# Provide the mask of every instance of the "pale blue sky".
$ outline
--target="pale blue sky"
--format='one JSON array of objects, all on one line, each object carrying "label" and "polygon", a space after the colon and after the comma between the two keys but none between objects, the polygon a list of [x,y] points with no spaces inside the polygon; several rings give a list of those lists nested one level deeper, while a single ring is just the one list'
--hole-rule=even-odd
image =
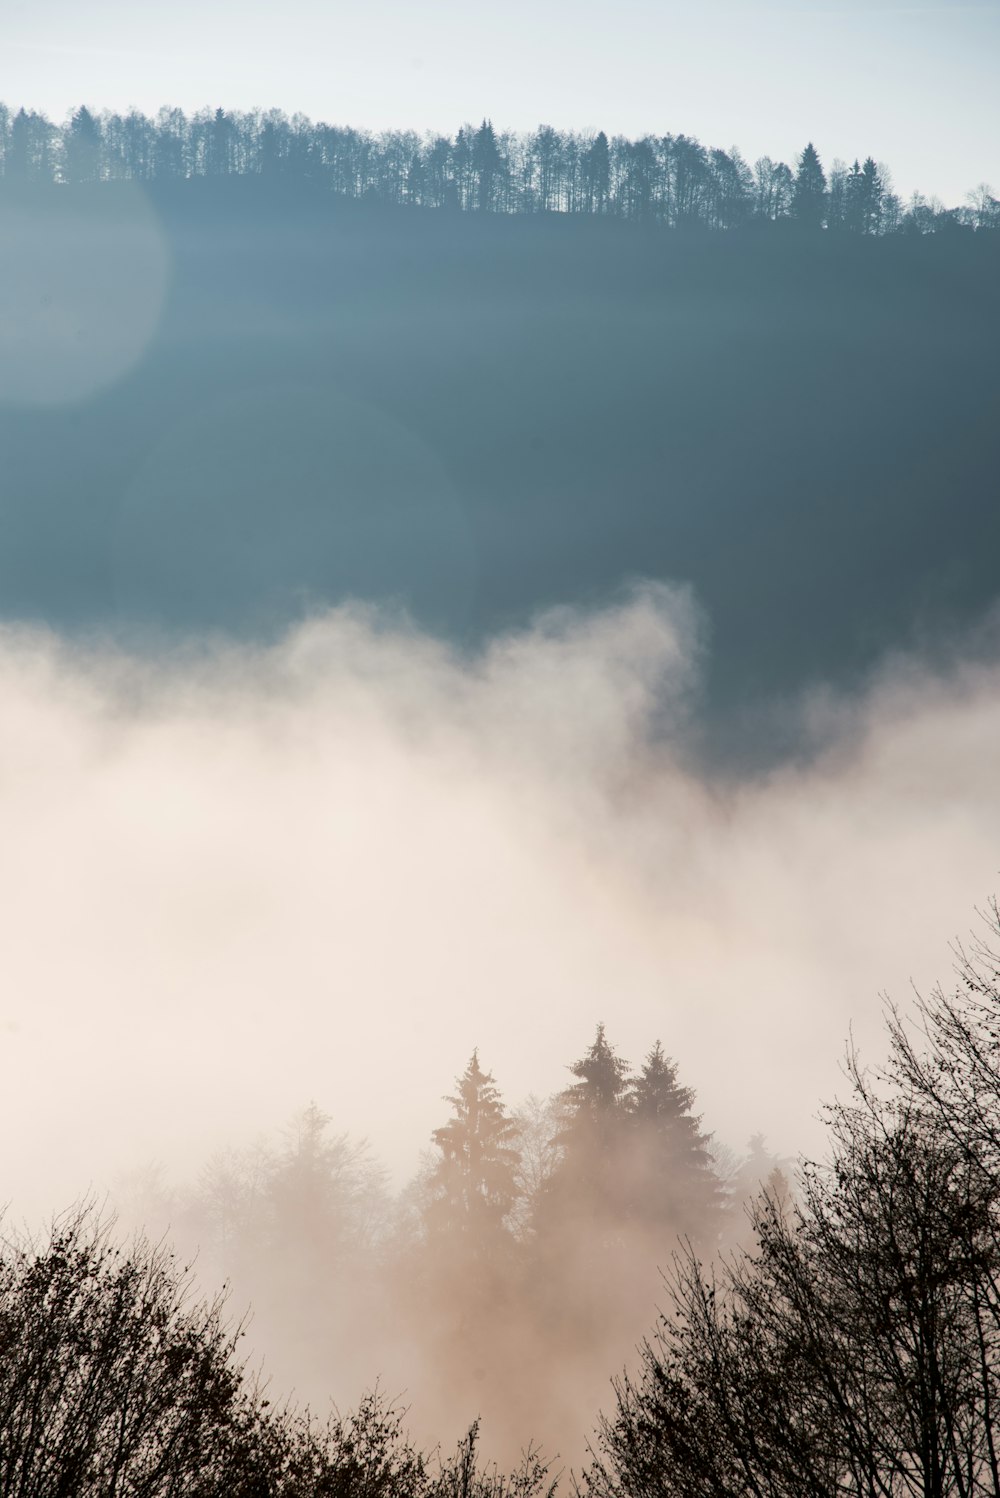
[{"label": "pale blue sky", "polygon": [[488,114],[498,126],[530,129],[542,122],[633,135],[685,131],[712,145],[738,145],[751,160],[764,153],[790,160],[811,136],[825,161],[870,154],[888,163],[904,196],[917,187],[954,203],[981,180],[1000,188],[1000,1],[906,5],[875,0],[685,3],[680,0],[620,0],[614,7],[591,0],[511,0],[503,7],[473,6],[466,0],[281,0],[172,0],[171,4],[116,0],[0,0],[0,99],[43,109],[57,120],[78,103],[115,108],[275,106],[335,122],[375,128],[408,127],[448,131]]}]

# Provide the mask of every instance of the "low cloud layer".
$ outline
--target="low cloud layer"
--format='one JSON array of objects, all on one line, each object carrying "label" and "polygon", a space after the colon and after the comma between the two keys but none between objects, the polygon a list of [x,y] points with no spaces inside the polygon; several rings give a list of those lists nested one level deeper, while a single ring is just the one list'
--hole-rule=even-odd
[{"label": "low cloud layer", "polygon": [[57,1207],[146,1159],[186,1176],[216,1148],[274,1130],[311,1097],[405,1177],[447,1106],[439,1100],[476,1045],[510,1102],[559,1088],[601,1019],[621,1053],[636,1062],[658,1036],[697,1093],[706,1127],[738,1149],[755,1129],[786,1154],[817,1143],[817,1104],[834,1091],[848,1027],[873,1059],[881,1052],[881,997],[949,978],[948,941],[969,929],[974,905],[998,887],[1000,668],[980,663],[941,674],[897,661],[852,702],[816,697],[799,709],[826,747],[810,763],[720,786],[693,765],[691,716],[700,658],[698,611],[684,592],[649,586],[600,614],[557,612],[468,659],[385,618],[347,608],[311,621],[271,648],[208,647],[157,661],[12,628],[0,635],[0,911],[0,1126],[7,1142],[4,1194],[18,1215]]}]

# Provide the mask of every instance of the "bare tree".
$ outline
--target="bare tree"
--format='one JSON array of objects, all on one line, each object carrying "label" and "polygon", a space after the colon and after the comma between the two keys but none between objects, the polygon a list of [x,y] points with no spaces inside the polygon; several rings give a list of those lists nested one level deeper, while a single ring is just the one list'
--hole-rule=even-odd
[{"label": "bare tree", "polygon": [[82,1209],[57,1222],[48,1243],[7,1242],[0,1265],[0,1492],[25,1498],[107,1494],[149,1495],[249,1493],[257,1490],[267,1433],[261,1423],[263,1405],[235,1356],[241,1329],[226,1326],[221,1299],[200,1306],[189,1303],[189,1282],[167,1251],[139,1243],[126,1251],[90,1210]]},{"label": "bare tree", "polygon": [[932,1048],[923,1051],[897,1018],[890,1089],[849,1060],[852,1096],[827,1110],[832,1149],[829,1163],[804,1166],[799,1206],[775,1190],[761,1197],[753,1217],[757,1243],[707,1274],[692,1253],[678,1259],[668,1285],[670,1302],[652,1341],[645,1345],[639,1375],[618,1382],[616,1414],[603,1423],[589,1485],[594,1495],[680,1495],[701,1498],[857,1495],[861,1498],[969,1498],[1000,1493],[994,1421],[1000,1382],[1000,1183],[996,1150],[1000,1143],[999,964],[979,955],[965,971],[970,993],[924,1008]]}]

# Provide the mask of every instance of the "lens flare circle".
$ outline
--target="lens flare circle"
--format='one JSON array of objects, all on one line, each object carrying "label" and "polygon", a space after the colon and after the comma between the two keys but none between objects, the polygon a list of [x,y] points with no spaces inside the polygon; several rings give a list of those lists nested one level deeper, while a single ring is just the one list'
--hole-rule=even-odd
[{"label": "lens flare circle", "polygon": [[16,188],[4,183],[0,233],[0,404],[43,409],[82,402],[122,378],[142,357],[159,324],[169,282],[170,259],[164,235],[150,202],[138,184],[122,182],[77,187],[40,184]]}]

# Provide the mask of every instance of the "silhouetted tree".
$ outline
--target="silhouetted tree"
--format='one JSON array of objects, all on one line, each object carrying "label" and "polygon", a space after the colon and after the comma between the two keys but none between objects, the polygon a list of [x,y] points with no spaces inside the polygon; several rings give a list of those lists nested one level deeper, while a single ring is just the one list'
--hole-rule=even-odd
[{"label": "silhouetted tree", "polygon": [[966,201],[971,224],[974,228],[982,230],[1000,228],[1000,200],[987,183],[981,183],[967,195]]},{"label": "silhouetted tree", "polygon": [[532,1447],[510,1475],[479,1465],[476,1423],[450,1458],[429,1460],[413,1447],[402,1431],[402,1414],[376,1393],[363,1399],[355,1413],[318,1424],[307,1411],[272,1407],[236,1355],[242,1329],[227,1327],[222,1299],[193,1303],[190,1282],[170,1253],[139,1241],[126,1248],[85,1208],[58,1220],[47,1243],[5,1242],[0,1250],[0,1492],[22,1498],[176,1498],[543,1498],[553,1493],[547,1466]]},{"label": "silhouetted tree", "polygon": [[668,1283],[670,1304],[643,1352],[640,1373],[617,1383],[617,1412],[601,1426],[602,1459],[589,1474],[591,1493],[619,1498],[744,1498],[747,1493],[783,1498],[912,1494],[927,1498],[1000,1494],[1000,1463],[993,1416],[1000,1388],[1000,1183],[993,1143],[1000,1135],[996,1026],[1000,1010],[999,963],[993,955],[970,966],[971,994],[924,1006],[929,1049],[921,1049],[897,1017],[888,1080],[872,1082],[851,1059],[852,1095],[826,1113],[833,1148],[829,1164],[804,1166],[800,1206],[773,1184],[754,1210],[755,1246],[722,1263],[713,1277],[692,1254],[680,1258]]},{"label": "silhouetted tree", "polygon": [[187,142],[186,121],[180,109],[160,109],[156,122],[153,148],[154,174],[157,178],[168,180],[183,178],[188,174],[187,161]]},{"label": "silhouetted tree", "polygon": [[994,898],[981,917],[985,933],[976,937],[970,948],[957,946],[958,988],[949,994],[938,986],[928,998],[917,998],[921,1045],[917,1044],[909,1027],[895,1010],[890,1015],[891,1056],[885,1072],[888,1082],[915,1095],[983,1176],[1000,1179],[1000,939],[1000,906]]},{"label": "silhouetted tree", "polygon": [[433,1132],[433,1142],[441,1154],[430,1179],[431,1199],[426,1213],[430,1232],[444,1234],[474,1258],[495,1258],[505,1237],[505,1221],[516,1200],[519,1153],[516,1143],[519,1128],[506,1110],[491,1074],[482,1070],[475,1050],[464,1073],[457,1079],[457,1092],[446,1099],[453,1105],[453,1118]]},{"label": "silhouetted tree", "polygon": [[735,147],[729,152],[716,149],[709,152],[708,162],[711,182],[708,198],[707,226],[716,229],[732,229],[744,223],[750,215],[753,202],[754,181],[752,172]]},{"label": "silhouetted tree", "polygon": [[724,1203],[723,1190],[713,1165],[709,1137],[701,1132],[698,1118],[692,1114],[694,1091],[677,1083],[677,1065],[665,1056],[660,1042],[656,1042],[638,1075],[631,1082],[626,1101],[629,1118],[627,1159],[622,1162],[623,1177],[631,1197],[628,1207],[630,1215],[661,1236],[679,1234],[703,1245],[711,1244],[720,1230]]},{"label": "silhouetted tree", "polygon": [[586,154],[585,162],[586,201],[589,210],[599,214],[607,212],[610,192],[610,152],[608,138],[604,131],[600,131],[594,139]]},{"label": "silhouetted tree", "polygon": [[810,141],[806,146],[800,157],[794,183],[791,205],[791,216],[804,227],[816,229],[822,226],[824,219],[826,192],[826,180],[818,154]]},{"label": "silhouetted tree", "polygon": [[495,209],[503,163],[491,121],[484,120],[475,136],[472,153],[472,163],[476,181],[475,206],[483,212]]},{"label": "silhouetted tree", "polygon": [[929,1142],[912,1119],[850,1144],[830,1176],[810,1183],[805,1211],[791,1220],[774,1200],[762,1203],[757,1215],[758,1250],[712,1280],[692,1258],[681,1261],[671,1283],[672,1305],[644,1353],[641,1377],[618,1385],[618,1414],[603,1427],[603,1445],[610,1466],[592,1484],[597,1491],[724,1498],[754,1492],[782,1496],[911,1492],[929,1495],[995,1492],[989,1412],[997,1392],[995,1348],[984,1362],[976,1324],[977,1283],[990,1282],[997,1268],[989,1224],[996,1200],[972,1197],[956,1154]]},{"label": "silhouetted tree", "polygon": [[873,158],[867,157],[860,170],[856,161],[849,183],[851,227],[857,232],[868,235],[878,234],[881,226],[885,190],[880,171]]},{"label": "silhouetted tree", "polygon": [[561,207],[562,167],[561,141],[557,132],[550,125],[541,125],[528,141],[528,169],[530,174],[526,187],[527,198],[525,208],[547,211]]},{"label": "silhouetted tree", "polygon": [[597,1210],[614,1207],[619,1198],[618,1162],[625,1136],[626,1104],[629,1077],[628,1064],[619,1058],[607,1039],[605,1027],[602,1022],[597,1027],[594,1041],[583,1056],[568,1068],[578,1080],[563,1091],[559,1098],[564,1121],[556,1140],[562,1154],[551,1185],[556,1192],[569,1195]]},{"label": "silhouetted tree", "polygon": [[105,122],[104,135],[108,174],[130,180],[145,181],[155,176],[156,162],[155,146],[156,132],[153,122],[133,109],[125,118],[115,115]]},{"label": "silhouetted tree", "polygon": [[223,109],[217,108],[211,115],[203,118],[199,123],[200,146],[199,154],[204,174],[211,177],[229,176],[233,170],[235,135],[234,123]]},{"label": "silhouetted tree", "polygon": [[13,180],[52,181],[55,161],[54,150],[56,131],[44,115],[20,108],[11,121],[5,163],[5,174]]},{"label": "silhouetted tree", "polygon": [[637,222],[649,222],[653,219],[656,196],[657,160],[653,143],[648,137],[634,142],[624,141],[619,144],[619,158],[621,165],[618,196],[620,209],[627,218]]},{"label": "silhouetted tree", "polygon": [[755,162],[753,170],[753,195],[754,217],[769,222],[775,222],[789,216],[794,190],[794,178],[787,165],[765,156]]},{"label": "silhouetted tree", "polygon": [[872,158],[868,158],[862,167],[857,158],[838,183],[836,223],[854,234],[871,234],[877,232],[881,215],[882,188],[877,166]]},{"label": "silhouetted tree", "polygon": [[234,1357],[239,1332],[226,1329],[220,1302],[189,1307],[185,1279],[168,1253],[139,1244],[129,1252],[116,1244],[108,1231],[85,1209],[58,1222],[46,1244],[7,1244],[0,1262],[0,1491],[34,1498],[128,1493],[145,1495],[261,1493],[276,1454],[262,1406]]},{"label": "silhouetted tree", "polygon": [[666,156],[667,178],[672,187],[668,200],[668,221],[677,226],[693,226],[701,222],[709,176],[705,149],[696,139],[682,135],[669,137]]},{"label": "silhouetted tree", "polygon": [[555,1104],[562,1124],[555,1137],[556,1161],[536,1200],[533,1222],[540,1251],[552,1262],[557,1264],[561,1245],[569,1238],[578,1238],[581,1251],[588,1242],[595,1250],[602,1240],[617,1236],[630,1211],[631,1191],[624,1169],[629,1147],[627,1097],[629,1074],[627,1064],[617,1056],[607,1039],[604,1025],[599,1023],[592,1046],[569,1069],[578,1080],[559,1094]]},{"label": "silhouetted tree", "polygon": [[604,1024],[599,1022],[593,1042],[582,1058],[570,1066],[569,1070],[578,1080],[559,1094],[569,1117],[563,1133],[564,1142],[569,1142],[579,1131],[589,1136],[595,1132],[604,1134],[622,1114],[624,1097],[628,1086],[628,1064],[618,1056],[608,1041]]},{"label": "silhouetted tree", "polygon": [[65,174],[67,181],[74,183],[94,182],[101,176],[102,158],[102,134],[97,119],[84,107],[80,107],[71,117],[64,133]]}]

